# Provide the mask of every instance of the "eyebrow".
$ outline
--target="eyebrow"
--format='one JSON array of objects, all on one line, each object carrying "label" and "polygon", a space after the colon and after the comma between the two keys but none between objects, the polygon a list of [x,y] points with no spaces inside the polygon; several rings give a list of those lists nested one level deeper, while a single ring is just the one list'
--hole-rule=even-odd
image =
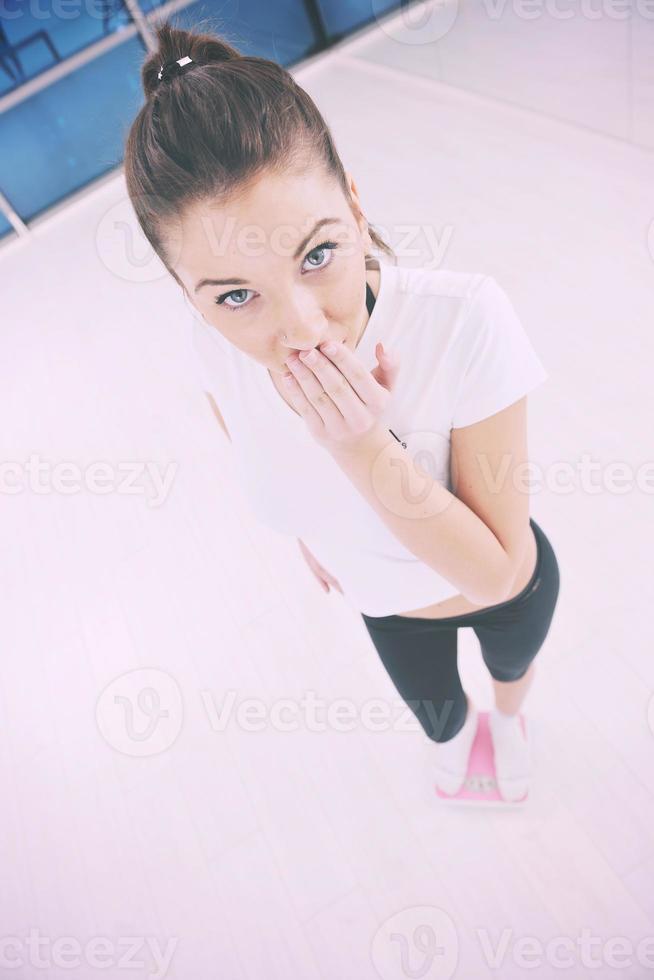
[{"label": "eyebrow", "polygon": [[[298,246],[293,255],[294,261],[298,258],[320,227],[326,224],[335,223],[339,223],[342,219],[334,218],[323,218],[318,221],[310,232],[301,242]],[[223,285],[227,284],[248,285],[250,281],[240,278],[223,278],[219,279],[203,278],[196,285],[193,292],[196,293],[203,287],[207,285]]]}]

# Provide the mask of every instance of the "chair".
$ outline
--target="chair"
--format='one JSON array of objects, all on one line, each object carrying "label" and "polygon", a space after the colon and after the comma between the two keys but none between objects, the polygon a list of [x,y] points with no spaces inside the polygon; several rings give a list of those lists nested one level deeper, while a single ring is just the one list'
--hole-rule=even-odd
[{"label": "chair", "polygon": [[[3,27],[0,22],[0,66],[15,84],[26,81],[26,76],[17,53],[22,48],[41,39],[49,49],[55,62],[61,62],[61,57],[45,29],[36,31],[16,44],[11,44]],[[8,59],[12,61],[18,75],[16,75],[10,66]]]}]

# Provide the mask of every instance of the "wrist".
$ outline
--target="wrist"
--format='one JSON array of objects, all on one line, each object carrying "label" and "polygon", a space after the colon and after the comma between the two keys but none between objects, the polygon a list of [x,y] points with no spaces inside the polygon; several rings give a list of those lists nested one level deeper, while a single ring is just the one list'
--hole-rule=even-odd
[{"label": "wrist", "polygon": [[339,446],[332,451],[334,458],[347,461],[352,459],[373,456],[375,457],[396,440],[386,425],[380,423],[372,428],[369,432],[352,444]]}]

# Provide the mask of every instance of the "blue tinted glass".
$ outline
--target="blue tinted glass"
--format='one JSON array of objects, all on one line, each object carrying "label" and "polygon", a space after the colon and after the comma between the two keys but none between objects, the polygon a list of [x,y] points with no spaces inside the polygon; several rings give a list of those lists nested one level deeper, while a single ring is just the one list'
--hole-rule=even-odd
[{"label": "blue tinted glass", "polygon": [[72,192],[122,163],[124,141],[131,123],[143,101],[139,71],[145,53],[139,39],[132,38],[0,115],[0,144],[6,149],[0,156],[0,188],[25,222]]},{"label": "blue tinted glass", "polygon": [[123,0],[59,0],[55,4],[45,0],[30,5],[21,0],[2,0],[0,7],[0,96],[93,43],[125,27],[132,21]]},{"label": "blue tinted glass", "polygon": [[298,61],[314,48],[317,39],[314,34],[303,3],[299,0],[276,0],[272,3],[261,0],[231,0],[216,2],[209,0],[200,0],[176,11],[167,18],[177,27],[222,35],[243,54],[267,58],[283,65]]},{"label": "blue tinted glass", "polygon": [[331,0],[319,0],[319,6],[329,35],[338,35],[349,32],[362,27],[376,18],[401,5],[401,0],[340,0],[336,3]]}]

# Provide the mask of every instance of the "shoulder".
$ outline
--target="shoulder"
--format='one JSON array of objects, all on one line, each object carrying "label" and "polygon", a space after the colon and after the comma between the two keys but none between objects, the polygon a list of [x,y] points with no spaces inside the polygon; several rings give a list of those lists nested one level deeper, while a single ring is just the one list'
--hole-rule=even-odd
[{"label": "shoulder", "polygon": [[446,268],[409,267],[397,265],[395,269],[398,294],[406,298],[414,297],[423,301],[431,297],[437,300],[451,300],[450,306],[459,308],[464,315],[475,313],[488,314],[493,312],[510,313],[513,309],[513,305],[507,292],[492,274],[481,272],[463,271]]},{"label": "shoulder", "polygon": [[517,339],[524,331],[511,298],[495,277],[487,273],[417,267],[397,267],[397,293],[400,314],[410,320],[413,327],[437,333],[441,340],[441,351],[462,356],[484,343],[505,342]]},{"label": "shoulder", "polygon": [[395,283],[396,315],[404,321],[404,328],[414,333],[428,332],[439,337],[443,352],[461,333],[470,334],[470,328],[464,330],[464,325],[476,311],[488,311],[497,301],[498,286],[492,276],[485,273],[462,271],[445,268],[432,268],[396,266],[395,271]]},{"label": "shoulder", "polygon": [[405,343],[410,343],[421,349],[423,357],[434,357],[439,361],[453,353],[452,346],[467,348],[475,332],[474,325],[466,326],[474,309],[486,309],[493,301],[487,286],[493,278],[484,273],[462,271],[445,268],[406,267],[397,265],[394,270],[394,302],[392,312],[397,332],[402,334]]},{"label": "shoulder", "polygon": [[449,268],[411,267],[397,265],[396,269],[398,280],[398,289],[403,294],[424,297],[431,296],[449,298],[465,302],[470,300],[484,280],[492,278],[484,273],[454,270]]}]

